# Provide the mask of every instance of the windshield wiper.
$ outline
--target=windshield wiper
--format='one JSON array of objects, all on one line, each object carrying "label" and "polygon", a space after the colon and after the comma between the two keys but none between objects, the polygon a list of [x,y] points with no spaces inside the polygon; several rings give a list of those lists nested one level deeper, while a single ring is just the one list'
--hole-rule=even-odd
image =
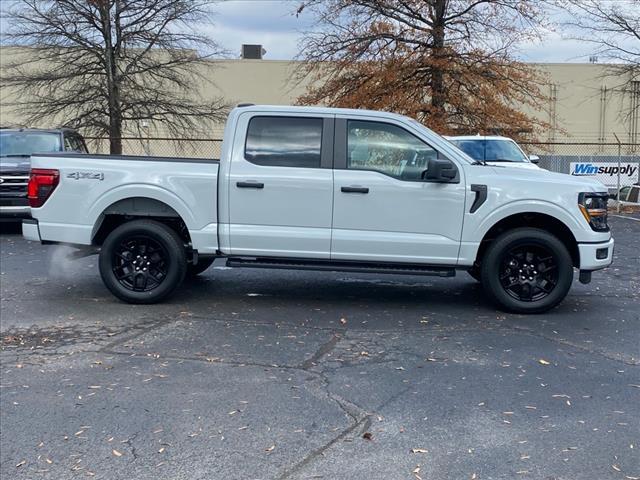
[{"label": "windshield wiper", "polygon": [[522,160],[510,159],[491,159],[485,161],[492,162],[503,162],[518,163],[522,163]]},{"label": "windshield wiper", "polygon": [[0,157],[4,158],[7,157],[14,157],[27,158],[31,156],[30,154],[2,154]]}]

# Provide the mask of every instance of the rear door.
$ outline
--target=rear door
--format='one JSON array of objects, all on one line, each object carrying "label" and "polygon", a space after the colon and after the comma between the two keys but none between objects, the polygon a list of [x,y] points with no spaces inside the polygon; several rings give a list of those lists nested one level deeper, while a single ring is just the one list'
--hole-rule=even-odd
[{"label": "rear door", "polygon": [[229,178],[229,239],[231,255],[312,258],[328,259],[330,255],[333,190],[333,175],[332,168],[334,118],[329,116],[248,112],[238,119],[236,132],[247,132],[243,144],[234,143]]},{"label": "rear door", "polygon": [[423,174],[427,169],[429,159],[444,158],[439,152],[402,125],[377,118],[350,119],[337,116],[336,123],[334,207],[331,258],[335,260],[353,260],[453,265],[457,263],[461,237],[465,196],[464,171],[458,166],[458,177],[455,183],[433,183],[423,180]]}]

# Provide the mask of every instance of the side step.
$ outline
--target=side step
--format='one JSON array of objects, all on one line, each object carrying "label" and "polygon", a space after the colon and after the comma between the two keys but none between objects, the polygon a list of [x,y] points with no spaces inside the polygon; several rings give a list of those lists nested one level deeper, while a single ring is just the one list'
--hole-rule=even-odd
[{"label": "side step", "polygon": [[397,263],[376,263],[345,261],[337,261],[306,259],[258,257],[229,257],[226,263],[227,267],[238,267],[280,269],[314,270],[342,272],[378,273],[451,277],[455,276],[456,271],[453,267]]}]

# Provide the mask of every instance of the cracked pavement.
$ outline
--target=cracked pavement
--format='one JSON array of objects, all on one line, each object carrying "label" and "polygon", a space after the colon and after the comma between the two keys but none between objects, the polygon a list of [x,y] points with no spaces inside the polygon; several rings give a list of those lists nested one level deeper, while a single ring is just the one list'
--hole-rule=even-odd
[{"label": "cracked pavement", "polygon": [[117,302],[101,284],[94,256],[70,261],[68,248],[27,243],[13,230],[0,235],[0,307],[2,350],[0,357],[0,478],[99,479],[514,479],[640,479],[640,220],[611,218],[616,244],[614,266],[594,275],[591,285],[575,283],[566,301],[550,313],[534,316],[504,314],[485,303],[480,286],[462,271],[453,279],[312,272],[228,269],[217,263],[198,279],[187,281],[177,295],[164,305],[132,306]]}]

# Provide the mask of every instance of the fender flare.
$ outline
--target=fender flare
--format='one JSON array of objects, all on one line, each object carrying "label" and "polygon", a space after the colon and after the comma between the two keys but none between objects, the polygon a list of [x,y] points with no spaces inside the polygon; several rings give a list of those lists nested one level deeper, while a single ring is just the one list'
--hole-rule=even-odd
[{"label": "fender flare", "polygon": [[104,212],[111,206],[119,201],[134,198],[147,198],[155,200],[165,204],[173,209],[180,217],[188,229],[194,229],[201,228],[201,226],[196,225],[196,221],[190,209],[178,196],[163,188],[156,185],[146,184],[129,184],[118,186],[106,192],[97,199],[90,208],[87,214],[87,224],[93,225],[92,238],[98,230],[102,222]]},{"label": "fender flare", "polygon": [[498,223],[508,217],[519,214],[534,213],[546,215],[554,218],[564,224],[571,232],[578,242],[584,234],[588,232],[585,227],[578,222],[578,219],[564,208],[550,202],[535,200],[518,200],[501,206],[493,211],[483,219],[481,223],[472,231],[464,231],[464,239],[476,240],[483,239],[489,230]]}]

